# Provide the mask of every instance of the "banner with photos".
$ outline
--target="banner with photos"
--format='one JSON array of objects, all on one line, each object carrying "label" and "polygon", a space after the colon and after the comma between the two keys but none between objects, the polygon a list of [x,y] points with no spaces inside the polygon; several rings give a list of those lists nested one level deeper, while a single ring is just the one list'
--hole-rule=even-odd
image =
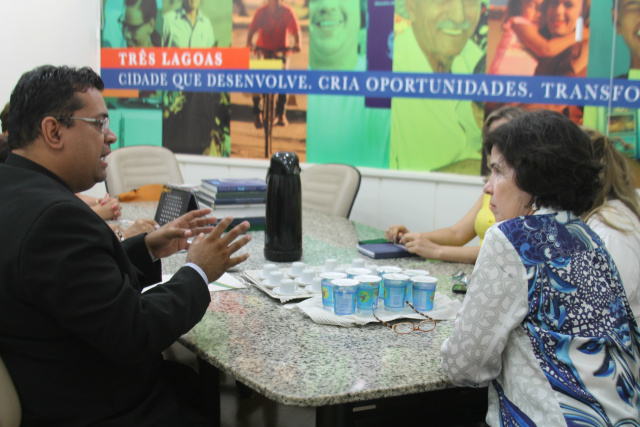
[{"label": "banner with photos", "polygon": [[[277,151],[294,151],[304,161],[315,163],[335,162],[390,169],[442,171],[476,175],[482,171],[481,132],[484,117],[503,105],[517,105],[527,109],[549,108],[567,115],[574,121],[614,135],[620,150],[629,157],[638,160],[638,108],[640,104],[640,49],[634,40],[632,3],[623,1],[616,12],[609,2],[573,1],[562,5],[563,19],[557,19],[561,9],[557,1],[520,2],[513,0],[464,0],[457,18],[443,10],[454,5],[432,0],[103,0],[102,70],[110,116],[121,146],[144,144],[164,145],[175,152],[227,157],[264,158]],[[272,113],[266,124],[265,110]]]}]

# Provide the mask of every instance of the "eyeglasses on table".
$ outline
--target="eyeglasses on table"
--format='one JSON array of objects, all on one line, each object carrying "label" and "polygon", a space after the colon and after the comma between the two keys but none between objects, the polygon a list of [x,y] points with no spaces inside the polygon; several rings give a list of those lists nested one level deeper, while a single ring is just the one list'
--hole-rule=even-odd
[{"label": "eyeglasses on table", "polygon": [[416,325],[412,322],[400,322],[393,325],[390,324],[377,317],[376,312],[376,308],[372,306],[372,311],[374,318],[380,322],[385,326],[391,329],[398,334],[408,334],[415,331],[424,332],[429,332],[434,330],[437,324],[437,320],[432,318],[417,310],[415,308],[408,300],[406,304],[419,314],[427,319],[423,320]]}]

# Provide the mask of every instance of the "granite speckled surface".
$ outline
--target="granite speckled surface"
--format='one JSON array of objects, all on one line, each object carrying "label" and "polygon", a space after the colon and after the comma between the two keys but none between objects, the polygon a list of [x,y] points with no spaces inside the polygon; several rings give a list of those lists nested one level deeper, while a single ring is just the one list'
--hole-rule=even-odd
[{"label": "granite speckled surface", "polygon": [[[316,324],[299,310],[275,301],[250,284],[247,290],[212,292],[212,301],[202,321],[181,338],[180,342],[203,359],[269,398],[283,404],[301,406],[321,406],[404,395],[452,387],[440,366],[439,348],[451,331],[452,321],[439,322],[434,332],[399,335],[379,323],[347,328]],[[323,265],[326,258],[337,258],[341,264],[349,264],[353,258],[359,257],[356,247],[358,240],[382,237],[383,232],[342,218],[330,217],[318,212],[304,210],[303,215],[303,261],[312,266]],[[473,265],[426,261],[416,258],[385,260],[372,260],[365,257],[368,263],[425,269],[439,278],[438,292],[451,296],[450,275],[459,268],[470,274]],[[260,269],[265,262],[263,254],[264,231],[251,232],[252,240],[246,248],[251,257],[231,272],[237,274],[245,270]],[[154,204],[123,204],[123,218],[154,217]],[[186,254],[177,254],[163,261],[163,272],[175,272],[184,262]]]}]

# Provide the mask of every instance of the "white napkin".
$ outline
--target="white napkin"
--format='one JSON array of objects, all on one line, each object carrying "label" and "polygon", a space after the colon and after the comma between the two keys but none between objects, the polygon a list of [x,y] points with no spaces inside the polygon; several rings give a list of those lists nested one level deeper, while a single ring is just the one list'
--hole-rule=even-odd
[{"label": "white napkin", "polygon": [[[323,309],[321,296],[315,296],[297,304],[297,307],[310,317],[315,323],[348,327],[359,325],[364,325],[371,322],[378,322],[371,313],[357,313],[352,315],[340,316]],[[434,300],[434,309],[424,313],[430,317],[437,320],[454,320],[461,306],[461,301],[457,300],[453,300],[447,296],[436,292]],[[404,318],[424,320],[424,317],[412,310],[410,306],[405,306],[404,310],[400,312],[393,312],[385,310],[383,302],[379,301],[378,308],[375,313],[379,318],[385,321],[389,321]]]},{"label": "white napkin", "polygon": [[[208,288],[210,292],[246,288],[242,281],[236,278],[230,274],[225,272],[219,279],[208,284]],[[141,293],[143,293],[152,288],[166,282],[172,278],[173,274],[162,274],[162,281],[144,288]]]}]

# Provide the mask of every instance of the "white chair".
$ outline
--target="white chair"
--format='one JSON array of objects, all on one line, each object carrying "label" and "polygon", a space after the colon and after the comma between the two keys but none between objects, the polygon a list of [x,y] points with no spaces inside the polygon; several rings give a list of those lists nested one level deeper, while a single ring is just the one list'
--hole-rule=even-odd
[{"label": "white chair", "polygon": [[1,357],[0,358],[0,427],[19,427],[21,420],[21,407],[19,399],[11,378]]},{"label": "white chair", "polygon": [[140,187],[147,184],[165,184],[169,183],[178,184],[184,183],[181,171],[175,155],[169,149],[157,146],[149,146],[141,145],[121,148],[112,151],[107,158],[108,165],[107,170],[106,186],[109,193],[114,196]]},{"label": "white chair", "polygon": [[321,211],[330,215],[348,218],[360,186],[361,176],[357,168],[344,164],[322,164],[312,166],[302,171],[301,176],[302,207]]}]

